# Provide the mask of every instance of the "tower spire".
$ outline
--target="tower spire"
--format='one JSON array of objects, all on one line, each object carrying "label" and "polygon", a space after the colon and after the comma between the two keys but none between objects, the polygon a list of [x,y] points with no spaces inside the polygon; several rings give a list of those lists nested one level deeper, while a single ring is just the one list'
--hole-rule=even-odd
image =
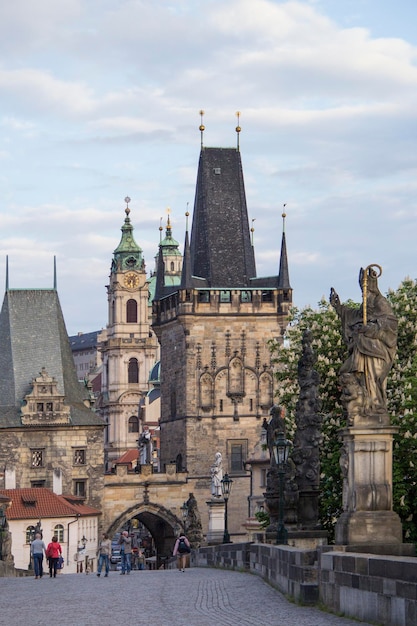
[{"label": "tower spire", "polygon": [[240,122],[240,118],[241,112],[239,111],[236,112],[237,122],[236,130],[237,136],[237,151],[241,150],[240,149],[239,136],[240,136],[241,128],[239,122]]},{"label": "tower spire", "polygon": [[286,203],[284,203],[283,208],[282,217],[283,221],[282,232],[282,239],[280,260],[278,280],[278,285],[276,286],[280,289],[291,289],[289,277],[288,261],[286,244],[285,227],[286,212],[285,211]]},{"label": "tower spire", "polygon": [[6,255],[6,283],[5,287],[6,293],[9,289],[9,270],[8,255]]},{"label": "tower spire", "polygon": [[201,148],[203,148],[203,135],[205,128],[204,124],[203,123],[204,110],[200,110],[199,112],[200,116],[200,124],[199,128],[201,135]]},{"label": "tower spire", "polygon": [[188,219],[189,215],[188,208],[188,202],[187,205],[187,210],[185,214],[186,220],[186,228],[183,261],[181,279],[181,289],[191,289],[192,287],[191,257],[189,240],[188,225]]},{"label": "tower spire", "polygon": [[56,256],[54,256],[54,265],[53,263],[54,271],[54,275],[53,288],[56,292],[57,288],[57,279],[56,262]]}]

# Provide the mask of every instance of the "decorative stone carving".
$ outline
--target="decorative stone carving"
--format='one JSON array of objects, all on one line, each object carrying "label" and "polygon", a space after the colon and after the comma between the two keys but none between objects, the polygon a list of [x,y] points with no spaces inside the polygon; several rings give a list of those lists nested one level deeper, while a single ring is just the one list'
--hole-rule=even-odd
[{"label": "decorative stone carving", "polygon": [[32,379],[32,391],[26,395],[21,410],[21,417],[22,425],[28,426],[39,425],[50,425],[52,426],[70,423],[70,407],[65,404],[65,396],[58,393],[56,378],[49,376],[43,367],[38,377]]},{"label": "decorative stone carving", "polygon": [[320,412],[321,406],[318,389],[319,383],[319,374],[314,368],[316,361],[316,356],[312,348],[312,332],[308,329],[304,331],[302,342],[302,354],[298,363],[298,379],[300,390],[299,396],[296,406],[296,413],[295,417],[296,429],[292,459],[296,467],[296,480],[299,492],[298,523],[299,528],[313,528],[318,526],[318,506],[320,475],[320,445],[322,441],[321,427],[322,419]]}]

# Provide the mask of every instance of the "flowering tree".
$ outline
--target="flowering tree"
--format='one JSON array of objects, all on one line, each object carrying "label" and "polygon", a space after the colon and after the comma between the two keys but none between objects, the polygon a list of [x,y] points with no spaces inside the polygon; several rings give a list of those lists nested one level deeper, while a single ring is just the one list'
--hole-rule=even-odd
[{"label": "flowering tree", "polygon": [[417,542],[417,378],[417,282],[407,277],[395,292],[390,290],[387,296],[398,319],[398,346],[397,357],[389,377],[387,390],[389,411],[392,416],[392,424],[399,427],[399,433],[394,437],[393,486],[394,509],[400,516],[403,526],[405,541]]},{"label": "flowering tree", "polygon": [[[313,347],[317,356],[316,368],[320,377],[319,391],[322,403],[323,425],[322,429],[323,441],[321,452],[321,483],[320,516],[322,525],[329,533],[329,540],[333,539],[335,522],[341,514],[342,480],[339,464],[341,442],[339,436],[340,429],[346,426],[343,416],[338,379],[339,369],[347,357],[347,349],[342,339],[340,321],[332,307],[322,298],[316,311],[309,307],[300,310],[293,308],[286,332],[283,346],[271,341],[271,348],[277,371],[278,388],[277,402],[286,407],[287,435],[293,438],[295,425],[295,407],[299,393],[297,367],[301,352],[301,341],[304,330],[309,327],[313,336]],[[394,508],[399,515],[403,524],[405,539],[417,542],[417,333],[417,282],[406,278],[396,292],[390,291],[387,296],[399,321],[398,334],[398,350],[396,360],[388,378],[388,409],[392,417],[392,423],[401,429],[394,439],[394,459],[393,482]],[[351,301],[348,306],[356,306]]]}]

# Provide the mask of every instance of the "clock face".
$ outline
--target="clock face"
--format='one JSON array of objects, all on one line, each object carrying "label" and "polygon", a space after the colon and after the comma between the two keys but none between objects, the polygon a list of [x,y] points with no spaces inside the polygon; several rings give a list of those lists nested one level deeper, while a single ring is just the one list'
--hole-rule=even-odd
[{"label": "clock face", "polygon": [[137,287],[139,283],[139,279],[137,275],[133,272],[130,272],[126,274],[124,278],[124,282],[125,286],[129,288],[133,288]]}]

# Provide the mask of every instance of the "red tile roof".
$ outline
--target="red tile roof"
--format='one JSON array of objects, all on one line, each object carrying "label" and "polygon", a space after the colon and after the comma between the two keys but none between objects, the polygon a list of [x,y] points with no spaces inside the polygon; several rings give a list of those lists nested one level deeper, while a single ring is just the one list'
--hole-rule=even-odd
[{"label": "red tile roof", "polygon": [[123,455],[116,460],[115,459],[114,464],[126,464],[130,463],[131,464],[136,461],[137,461],[139,454],[139,453],[138,449],[133,449],[126,451]]},{"label": "red tile roof", "polygon": [[99,515],[101,511],[77,501],[77,498],[70,496],[57,495],[50,490],[45,488],[25,488],[21,489],[6,489],[0,490],[0,494],[9,498],[12,502],[11,506],[6,509],[6,519],[10,520],[57,517],[67,517]]}]

